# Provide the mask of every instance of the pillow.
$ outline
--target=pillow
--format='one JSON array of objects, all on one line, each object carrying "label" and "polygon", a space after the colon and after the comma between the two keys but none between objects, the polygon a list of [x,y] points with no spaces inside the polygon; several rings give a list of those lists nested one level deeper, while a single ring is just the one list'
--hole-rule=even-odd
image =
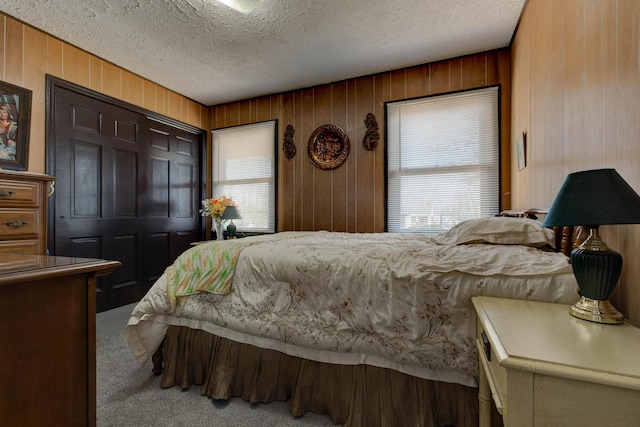
[{"label": "pillow", "polygon": [[468,220],[456,225],[447,231],[431,238],[434,243],[443,245],[452,244],[459,245],[473,243],[484,243],[506,245],[521,245],[539,247],[549,245],[555,249],[555,232],[551,229],[543,227],[538,221],[525,218],[494,217]]}]

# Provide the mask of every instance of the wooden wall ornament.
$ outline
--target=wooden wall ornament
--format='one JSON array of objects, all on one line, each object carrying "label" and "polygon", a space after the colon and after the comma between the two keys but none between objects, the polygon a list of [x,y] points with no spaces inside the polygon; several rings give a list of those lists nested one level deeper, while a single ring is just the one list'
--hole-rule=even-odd
[{"label": "wooden wall ornament", "polygon": [[364,122],[367,129],[363,138],[363,145],[366,150],[372,150],[376,148],[380,136],[379,134],[378,123],[374,114],[372,113],[368,113]]},{"label": "wooden wall ornament", "polygon": [[296,147],[294,141],[294,137],[295,131],[293,125],[287,125],[284,135],[283,149],[287,158],[293,158],[296,153]]},{"label": "wooden wall ornament", "polygon": [[308,143],[308,155],[313,165],[321,169],[334,169],[341,165],[348,156],[350,148],[350,142],[348,137],[344,131],[339,127],[331,124],[326,124],[317,128],[312,134]]}]

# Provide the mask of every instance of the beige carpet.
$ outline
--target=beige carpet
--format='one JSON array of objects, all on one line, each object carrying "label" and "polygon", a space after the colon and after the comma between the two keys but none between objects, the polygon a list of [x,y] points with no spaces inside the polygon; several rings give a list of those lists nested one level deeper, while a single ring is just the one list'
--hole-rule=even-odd
[{"label": "beige carpet", "polygon": [[296,418],[288,412],[287,402],[275,402],[268,404],[251,404],[239,398],[224,402],[215,402],[208,398],[200,396],[197,386],[185,391],[176,387],[169,389],[163,389],[159,387],[160,378],[152,375],[150,362],[143,367],[134,359],[125,340],[124,331],[129,316],[135,304],[97,314],[97,423],[98,427],[115,426],[133,427],[224,426],[271,426],[275,427],[300,426],[333,426],[328,417],[309,413],[302,417]]}]

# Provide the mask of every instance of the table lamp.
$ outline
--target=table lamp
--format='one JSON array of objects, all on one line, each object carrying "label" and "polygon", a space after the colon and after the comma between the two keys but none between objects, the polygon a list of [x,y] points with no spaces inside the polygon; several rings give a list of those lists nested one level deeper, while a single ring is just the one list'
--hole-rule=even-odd
[{"label": "table lamp", "polygon": [[237,228],[235,224],[233,223],[233,219],[242,219],[236,206],[230,205],[225,207],[225,209],[221,217],[222,220],[230,220],[230,222],[227,226],[227,236],[231,239],[235,238]]},{"label": "table lamp", "polygon": [[609,302],[609,298],[619,279],[623,261],[619,253],[611,249],[601,240],[598,231],[600,225],[613,224],[633,224],[640,223],[640,197],[626,181],[613,169],[597,169],[568,174],[542,224],[547,227],[562,226],[589,226],[589,236],[580,246],[572,250],[570,257],[573,271],[579,286],[581,295],[580,300],[570,307],[570,314],[576,317],[594,322],[612,324],[622,323],[623,317]]}]

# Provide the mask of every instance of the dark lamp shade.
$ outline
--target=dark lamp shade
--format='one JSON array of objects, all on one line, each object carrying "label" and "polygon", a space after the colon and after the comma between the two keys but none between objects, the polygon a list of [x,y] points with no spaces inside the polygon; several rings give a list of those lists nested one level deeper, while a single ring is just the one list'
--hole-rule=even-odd
[{"label": "dark lamp shade", "polygon": [[567,176],[547,214],[543,223],[545,227],[562,226],[597,226],[607,224],[633,224],[640,223],[640,197],[626,181],[613,169],[598,169],[572,173]]},{"label": "dark lamp shade", "polygon": [[230,219],[242,219],[242,218],[236,206],[227,206],[221,217],[221,219],[225,220]]}]

